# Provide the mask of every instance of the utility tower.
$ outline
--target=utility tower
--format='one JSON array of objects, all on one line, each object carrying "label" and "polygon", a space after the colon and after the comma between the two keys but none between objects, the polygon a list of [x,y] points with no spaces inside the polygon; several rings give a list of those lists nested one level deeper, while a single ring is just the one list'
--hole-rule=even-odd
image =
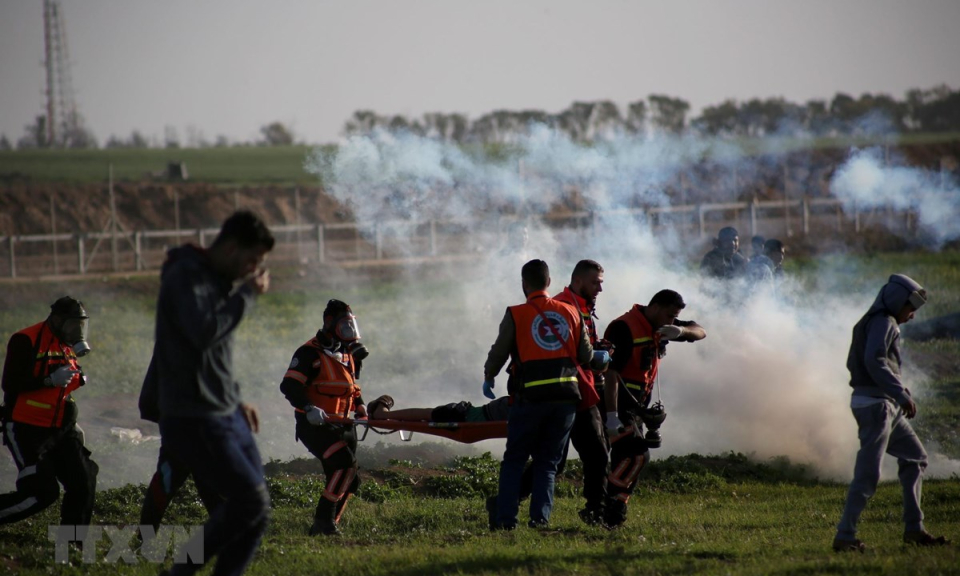
[{"label": "utility tower", "polygon": [[81,121],[76,108],[72,86],[65,24],[60,0],[44,0],[44,25],[45,49],[47,132],[48,144],[53,147],[60,147],[68,145],[71,139],[77,135],[82,128]]}]

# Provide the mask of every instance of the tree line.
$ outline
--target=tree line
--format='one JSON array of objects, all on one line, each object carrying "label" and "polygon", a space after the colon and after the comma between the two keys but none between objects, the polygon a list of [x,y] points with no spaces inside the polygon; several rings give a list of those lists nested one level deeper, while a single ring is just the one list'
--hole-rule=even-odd
[{"label": "tree line", "polygon": [[[839,92],[830,101],[814,99],[800,105],[781,98],[753,99],[740,102],[731,99],[703,109],[699,116],[689,117],[691,105],[682,99],[656,93],[630,103],[622,109],[612,101],[575,102],[557,114],[539,110],[496,110],[473,119],[462,113],[429,112],[416,119],[401,115],[383,115],[371,110],[357,110],[345,123],[343,132],[345,136],[365,135],[380,130],[404,132],[452,143],[509,143],[528,135],[534,126],[541,125],[562,132],[575,142],[591,142],[616,136],[657,132],[725,137],[878,135],[914,132],[943,132],[960,131],[960,90],[942,85],[927,89],[911,89],[901,101],[885,94],[865,93],[856,98]],[[91,131],[80,123],[57,142],[47,142],[46,117],[40,114],[28,125],[15,147],[19,149],[44,148],[99,148],[99,144]],[[290,145],[296,143],[293,131],[281,122],[273,122],[260,127],[260,139],[248,142],[232,142],[222,135],[210,143],[196,127],[187,127],[186,147],[265,146]],[[175,127],[166,126],[162,140],[151,140],[135,129],[128,137],[110,136],[104,144],[104,148],[180,148],[182,142]],[[0,134],[0,151],[15,148],[4,134]]]},{"label": "tree line", "polygon": [[347,136],[368,134],[378,130],[402,131],[450,142],[507,143],[527,135],[534,126],[541,125],[560,131],[576,142],[590,142],[624,134],[638,134],[652,131],[676,134],[689,133],[723,137],[804,136],[827,136],[960,131],[960,91],[943,85],[924,90],[909,90],[902,101],[885,94],[864,94],[856,98],[839,92],[830,100],[811,100],[803,104],[792,103],[782,98],[754,99],[741,102],[731,99],[716,105],[705,107],[699,116],[689,118],[690,104],[684,100],[664,95],[655,94],[628,104],[623,110],[610,100],[575,102],[561,112],[553,114],[540,110],[495,110],[473,120],[460,113],[428,113],[419,118],[410,118],[400,115],[381,115],[371,110],[358,110],[346,121],[343,131]]}]

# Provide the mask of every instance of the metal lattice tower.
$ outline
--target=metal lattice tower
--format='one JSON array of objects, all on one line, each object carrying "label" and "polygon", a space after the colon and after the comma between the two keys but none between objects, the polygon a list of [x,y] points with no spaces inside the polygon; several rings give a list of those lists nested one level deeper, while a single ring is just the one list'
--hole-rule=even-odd
[{"label": "metal lattice tower", "polygon": [[77,110],[73,92],[65,24],[60,0],[44,0],[44,16],[46,87],[47,133],[49,145],[57,147],[67,145],[72,135],[76,135],[81,123]]}]

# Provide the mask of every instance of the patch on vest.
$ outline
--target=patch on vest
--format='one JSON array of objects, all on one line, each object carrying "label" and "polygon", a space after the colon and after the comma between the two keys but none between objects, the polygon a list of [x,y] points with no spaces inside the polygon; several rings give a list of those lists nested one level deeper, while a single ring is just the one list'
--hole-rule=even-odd
[{"label": "patch on vest", "polygon": [[295,368],[299,365],[299,361],[297,357],[293,357],[289,366],[290,369]]},{"label": "patch on vest", "polygon": [[[555,351],[561,349],[564,341],[568,340],[570,336],[570,329],[566,319],[559,313],[552,311],[545,311],[542,316],[538,315],[534,318],[531,329],[533,339],[538,346],[549,351]],[[543,319],[545,315],[550,321],[552,328],[544,324]]]}]

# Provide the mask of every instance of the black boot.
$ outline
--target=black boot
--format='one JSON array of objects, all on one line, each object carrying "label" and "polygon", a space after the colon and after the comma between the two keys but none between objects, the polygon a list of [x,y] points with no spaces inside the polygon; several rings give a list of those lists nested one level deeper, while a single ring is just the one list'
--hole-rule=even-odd
[{"label": "black boot", "polygon": [[335,520],[336,510],[336,503],[322,497],[321,498],[315,513],[315,520],[309,531],[309,535],[313,536],[320,535],[339,535],[340,533]]}]

